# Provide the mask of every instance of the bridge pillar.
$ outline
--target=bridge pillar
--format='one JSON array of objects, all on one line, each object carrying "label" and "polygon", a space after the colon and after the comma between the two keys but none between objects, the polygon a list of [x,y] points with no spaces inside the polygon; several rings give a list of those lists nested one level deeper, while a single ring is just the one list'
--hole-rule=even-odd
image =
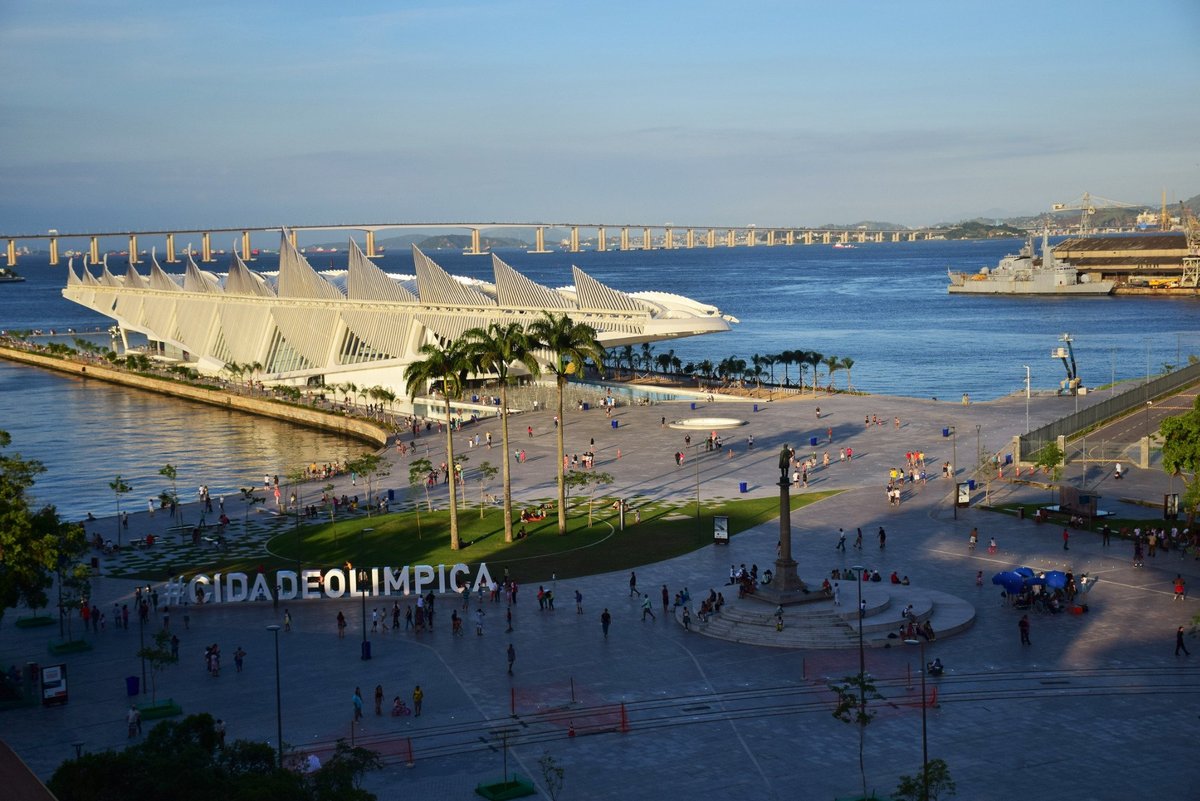
[{"label": "bridge pillar", "polygon": [[652,244],[651,229],[647,227],[643,228],[642,245],[642,250],[652,250]]},{"label": "bridge pillar", "polygon": [[545,247],[545,229],[542,227],[537,227],[535,231],[535,247],[532,253],[544,253],[548,252]]},{"label": "bridge pillar", "polygon": [[128,258],[129,264],[134,265],[139,263],[138,256],[138,249],[137,234],[130,234],[128,242]]},{"label": "bridge pillar", "polygon": [[288,232],[288,233],[291,246],[295,249],[298,249],[297,241],[297,232],[293,229]]},{"label": "bridge pillar", "polygon": [[480,231],[477,229],[471,229],[471,242],[466,254],[469,255],[482,255],[480,237]]},{"label": "bridge pillar", "polygon": [[693,249],[695,246],[695,233],[694,229],[688,228],[686,234],[686,249]]},{"label": "bridge pillar", "polygon": [[776,233],[773,229],[768,231],[767,236],[767,243],[766,243],[768,247],[775,245],[775,233]]},{"label": "bridge pillar", "polygon": [[896,231],[892,233],[891,242],[900,242],[900,231]]},{"label": "bridge pillar", "polygon": [[627,227],[622,227],[620,235],[620,251],[629,251],[629,232]]},{"label": "bridge pillar", "polygon": [[49,263],[51,266],[55,266],[59,264],[59,254],[58,241],[57,237],[52,237],[49,242],[50,254],[50,259]]},{"label": "bridge pillar", "polygon": [[875,234],[875,241],[881,243],[884,241],[884,233],[881,231]]},{"label": "bridge pillar", "polygon": [[175,233],[168,233],[166,239],[166,261],[169,263],[175,263],[179,260],[176,255],[175,244]]},{"label": "bridge pillar", "polygon": [[716,236],[715,229],[709,228],[706,233],[705,240],[707,248],[714,248],[716,244]]},{"label": "bridge pillar", "polygon": [[208,232],[203,232],[202,236],[201,259],[202,263],[208,263],[213,261],[211,243],[211,234]]},{"label": "bridge pillar", "polygon": [[92,264],[98,264],[100,260],[98,241],[98,237],[92,236],[89,241],[89,262]]},{"label": "bridge pillar", "polygon": [[813,231],[806,231],[802,233],[802,238],[805,245],[811,245],[813,242]]},{"label": "bridge pillar", "polygon": [[795,230],[788,230],[786,234],[786,246],[793,246],[795,243]]},{"label": "bridge pillar", "polygon": [[728,229],[726,236],[726,245],[731,248],[736,246],[736,231],[733,229]]},{"label": "bridge pillar", "polygon": [[17,263],[17,257],[15,240],[10,238],[7,242],[6,253],[7,266],[11,268],[15,267]]},{"label": "bridge pillar", "polygon": [[669,250],[674,249],[673,232],[671,228],[664,228],[664,249]]},{"label": "bridge pillar", "polygon": [[914,232],[908,234],[908,242],[912,242],[916,241],[918,235]]},{"label": "bridge pillar", "polygon": [[597,229],[597,252],[605,252],[607,248],[605,228],[602,226]]},{"label": "bridge pillar", "polygon": [[867,237],[865,231],[859,231],[855,236],[856,241],[861,244],[867,242]]},{"label": "bridge pillar", "polygon": [[828,231],[824,231],[820,236],[822,243],[827,245],[832,242],[832,232]]},{"label": "bridge pillar", "polygon": [[241,236],[241,256],[242,260],[248,262],[253,260],[251,252],[251,240],[249,231],[242,231]]},{"label": "bridge pillar", "polygon": [[376,252],[375,231],[370,229],[365,232],[366,236],[366,251],[365,255],[369,258],[378,258],[379,254]]},{"label": "bridge pillar", "polygon": [[572,226],[570,236],[570,253],[578,253],[580,249],[579,230],[578,226]]},{"label": "bridge pillar", "polygon": [[746,230],[746,245],[749,247],[753,247],[756,245],[756,241],[757,233],[756,229],[751,228]]}]

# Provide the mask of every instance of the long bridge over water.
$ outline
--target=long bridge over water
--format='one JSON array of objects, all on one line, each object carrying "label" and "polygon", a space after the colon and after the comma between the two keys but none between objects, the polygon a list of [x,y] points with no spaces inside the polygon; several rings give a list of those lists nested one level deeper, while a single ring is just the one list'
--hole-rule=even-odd
[{"label": "long bridge over water", "polygon": [[199,259],[207,264],[223,251],[213,249],[213,237],[233,236],[234,248],[246,262],[252,259],[251,235],[286,230],[295,246],[298,232],[348,231],[365,233],[364,252],[370,257],[380,257],[375,241],[380,232],[431,230],[470,233],[470,244],[464,252],[469,255],[484,255],[487,251],[481,247],[481,232],[492,230],[528,230],[534,232],[534,248],[529,253],[548,253],[546,231],[568,231],[564,244],[569,252],[579,252],[591,234],[595,239],[595,251],[666,250],[697,248],[850,244],[854,243],[917,241],[942,237],[942,229],[901,229],[885,230],[788,227],[652,225],[590,223],[461,223],[376,223],[218,228],[183,228],[168,230],[80,232],[61,233],[53,229],[45,233],[0,234],[0,240],[6,241],[6,266],[15,267],[20,249],[31,243],[48,243],[51,265],[60,264],[60,241],[84,240],[90,262],[101,262],[101,238],[127,238],[129,262],[136,265],[148,239],[162,243],[167,263],[179,262],[178,236],[194,235],[200,237]]}]

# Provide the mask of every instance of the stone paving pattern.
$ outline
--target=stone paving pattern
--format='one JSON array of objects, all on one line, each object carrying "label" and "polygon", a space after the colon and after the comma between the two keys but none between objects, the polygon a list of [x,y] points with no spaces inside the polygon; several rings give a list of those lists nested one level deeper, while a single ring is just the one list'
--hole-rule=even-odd
[{"label": "stone paving pattern", "polygon": [[[610,493],[648,500],[694,498],[698,466],[702,499],[737,496],[740,481],[755,495],[773,494],[778,449],[790,442],[804,455],[809,439],[834,429],[833,466],[813,473],[810,489],[844,492],[792,514],[793,552],[807,581],[857,563],[910,576],[914,592],[943,593],[974,609],[973,625],[926,646],[926,658],[941,657],[946,675],[927,680],[939,703],[927,709],[929,754],[947,760],[963,799],[1006,799],[1017,793],[1082,800],[1200,797],[1200,776],[1187,747],[1200,733],[1195,704],[1200,640],[1189,640],[1192,658],[1174,656],[1174,630],[1196,614],[1195,601],[1173,602],[1170,581],[1177,571],[1200,588],[1200,561],[1162,553],[1135,570],[1127,541],[1102,548],[1099,535],[1076,532],[1064,553],[1059,527],[966,508],[952,514],[950,486],[936,466],[952,457],[943,426],[956,425],[960,479],[973,462],[975,424],[986,452],[1000,451],[1024,426],[1024,397],[970,405],[885,397],[824,395],[778,403],[721,401],[618,408],[616,430],[600,410],[567,412],[568,451],[583,451],[594,436],[601,468],[616,476]],[[686,631],[657,603],[660,588],[689,588],[693,599],[725,583],[730,563],[768,566],[774,559],[779,525],[771,523],[681,557],[637,568],[640,589],[651,593],[657,619],[643,622],[625,572],[556,581],[557,611],[538,612],[535,586],[522,586],[511,635],[504,632],[504,605],[485,602],[485,635],[450,636],[450,597],[440,602],[435,633],[372,633],[374,660],[360,661],[360,601],[288,602],[294,630],[280,634],[284,742],[322,754],[336,738],[352,734],[350,693],[361,686],[369,711],[354,737],[387,755],[387,766],[366,781],[382,797],[470,798],[475,784],[501,775],[501,739],[509,733],[509,768],[542,782],[537,760],[550,753],[567,772],[562,798],[633,799],[679,796],[827,799],[850,796],[858,789],[857,728],[832,719],[833,697],[826,684],[858,671],[858,648],[779,648],[733,642]],[[137,626],[87,635],[95,650],[59,659],[46,652],[58,629],[17,629],[10,609],[0,629],[2,663],[65,662],[69,669],[71,700],[66,706],[0,712],[4,737],[41,776],[48,776],[79,740],[87,752],[125,746],[125,676],[139,674]],[[227,720],[230,736],[275,741],[272,623],[280,623],[283,609],[260,603],[191,608],[188,631],[175,611],[171,624],[182,640],[181,662],[160,675],[158,695]],[[901,773],[917,774],[922,753],[918,647],[881,643],[865,650],[866,667],[886,697],[866,733],[867,786],[886,796]],[[977,588],[974,577],[1023,564],[1097,576],[1087,615],[1033,616],[1031,647],[1018,644],[1017,614],[990,583]],[[514,446],[527,448],[529,461],[513,470],[518,500],[552,497],[555,462],[551,413],[538,412],[513,419]],[[1154,519],[1157,511],[1121,500],[1160,500],[1170,481],[1159,469],[1132,469],[1121,483],[1097,464],[1087,478],[1115,513]],[[663,417],[740,416],[751,424],[728,434],[734,451],[673,464],[684,433],[660,426]],[[892,508],[883,497],[887,471],[913,449],[925,451],[932,477]],[[376,718],[369,700],[376,684],[407,699],[418,682],[426,692],[422,717]],[[254,551],[283,521],[257,511],[243,534],[240,500],[225,499],[238,547]],[[135,582],[103,575],[94,584],[100,608],[131,600]],[[1030,408],[1033,426],[1074,410],[1074,398],[1035,397]],[[1047,489],[993,481],[992,500],[1044,500]],[[186,560],[190,546],[123,557],[127,568],[152,559]],[[838,527],[866,534],[863,553],[835,551]],[[220,678],[204,673],[202,650],[215,641],[226,655]],[[130,535],[161,534],[168,520],[132,514]],[[337,639],[334,619],[340,609],[351,622],[345,640]],[[240,645],[248,652],[244,673],[234,672],[231,653]],[[607,606],[614,618],[609,638],[602,637],[598,615]],[[854,447],[853,464],[837,464],[836,448]],[[506,675],[507,643],[516,647],[515,676]],[[978,525],[982,546],[968,553],[967,534]],[[421,437],[436,464],[440,439]],[[583,592],[585,615],[574,613],[574,589]],[[872,535],[882,525],[889,534],[883,551]],[[858,603],[851,585],[842,596],[847,609]],[[1001,547],[993,556],[982,545],[994,535]],[[886,425],[863,427],[870,414],[886,419]]]}]

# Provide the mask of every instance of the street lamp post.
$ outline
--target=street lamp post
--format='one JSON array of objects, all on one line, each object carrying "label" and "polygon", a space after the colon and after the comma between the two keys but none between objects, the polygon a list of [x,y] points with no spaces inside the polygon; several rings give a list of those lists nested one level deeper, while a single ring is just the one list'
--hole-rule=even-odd
[{"label": "street lamp post", "polygon": [[282,729],[281,704],[280,662],[279,649],[279,641],[278,634],[281,627],[277,624],[271,624],[266,628],[274,634],[275,658],[276,707],[277,717],[277,741],[278,763],[279,768],[283,769],[283,752]]},{"label": "street lamp post", "polygon": [[369,575],[366,570],[360,568],[357,573],[358,582],[362,604],[362,633],[361,660],[365,661],[371,659],[370,649],[370,645],[367,639],[365,599],[366,597],[366,583],[369,579]]},{"label": "street lamp post", "polygon": [[957,486],[956,430],[956,426],[949,426],[952,438],[952,458],[950,476],[952,480],[952,502],[953,518],[957,520],[958,493]]},{"label": "street lamp post", "polygon": [[144,633],[145,620],[147,616],[144,606],[147,602],[144,598],[138,603],[139,635],[141,662],[141,691],[144,696],[146,692],[147,679],[146,672]]},{"label": "street lamp post", "polygon": [[1030,367],[1026,365],[1024,368],[1026,373],[1025,382],[1025,428],[1027,434],[1030,429],[1029,409],[1030,401]]},{"label": "street lamp post", "polygon": [[863,572],[866,568],[861,565],[853,565],[852,568],[855,572],[856,576],[858,607],[858,646],[860,662],[859,678],[860,694],[860,712],[865,709],[865,688],[864,684],[865,668],[865,654],[863,638],[863,628],[865,617],[865,611],[863,607],[862,596]]},{"label": "street lamp post", "polygon": [[920,646],[921,697],[922,725],[922,801],[928,801],[929,797],[928,757],[927,738],[926,686],[925,643],[922,639],[904,639],[906,644],[916,644]]}]

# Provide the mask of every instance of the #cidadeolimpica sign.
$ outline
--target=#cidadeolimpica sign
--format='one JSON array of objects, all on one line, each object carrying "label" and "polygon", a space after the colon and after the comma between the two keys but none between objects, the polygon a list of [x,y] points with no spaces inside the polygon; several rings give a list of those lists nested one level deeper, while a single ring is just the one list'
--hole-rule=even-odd
[{"label": "#cidadeolimpica sign", "polygon": [[[167,581],[165,587],[167,603],[224,603],[272,600],[277,596],[279,600],[356,598],[362,595],[377,597],[421,595],[431,591],[460,593],[465,585],[473,591],[489,587],[492,581],[485,563],[480,563],[472,576],[472,569],[464,563],[451,565],[420,565],[397,568],[388,567],[279,570],[272,574],[235,572],[181,576]],[[364,576],[360,583],[360,569]]]}]

